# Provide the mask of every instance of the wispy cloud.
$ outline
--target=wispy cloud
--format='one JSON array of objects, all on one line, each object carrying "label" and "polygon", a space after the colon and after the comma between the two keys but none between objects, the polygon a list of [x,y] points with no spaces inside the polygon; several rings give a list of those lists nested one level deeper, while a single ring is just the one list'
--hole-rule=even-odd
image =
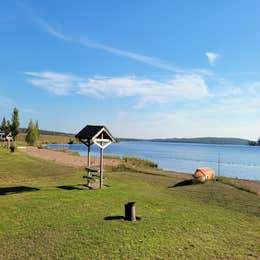
[{"label": "wispy cloud", "polygon": [[70,37],[59,30],[58,30],[51,24],[44,19],[33,10],[33,8],[21,2],[20,5],[35,24],[39,26],[42,30],[54,37],[67,41],[73,42],[82,45],[86,47],[101,50],[113,54],[131,59],[154,67],[167,71],[178,73],[198,73],[204,75],[210,75],[213,73],[205,69],[183,69],[168,62],[164,60],[155,57],[144,55],[134,52],[117,48],[91,40],[86,37],[82,37],[74,38]]},{"label": "wispy cloud", "polygon": [[148,78],[140,78],[132,76],[120,77],[98,77],[84,78],[72,75],[64,74],[53,72],[27,72],[25,73],[28,77],[28,81],[35,86],[46,90],[56,95],[65,95],[71,93],[88,96],[101,97],[137,97],[139,106],[149,103],[165,103],[176,100],[193,100],[208,97],[209,93],[207,85],[203,77],[195,74],[183,75],[177,75],[163,81],[156,80],[152,80]]},{"label": "wispy cloud", "polygon": [[51,35],[60,39],[67,40],[68,40],[63,33],[59,31],[53,26],[45,20],[39,15],[38,15],[32,7],[27,4],[24,3],[20,1],[17,2],[17,3],[22,10],[26,13],[26,15],[30,17],[33,22],[37,25],[43,30]]},{"label": "wispy cloud", "polygon": [[212,66],[214,66],[216,62],[220,57],[220,55],[216,53],[212,52],[206,52],[205,55],[207,56],[209,64]]},{"label": "wispy cloud", "polygon": [[46,71],[48,72],[25,72],[26,75],[29,76],[28,81],[33,85],[39,88],[41,88],[47,91],[56,95],[66,95],[70,93],[79,82],[80,78],[77,77],[72,75],[67,74],[63,74],[52,72]]},{"label": "wispy cloud", "polygon": [[110,53],[129,58],[149,65],[165,70],[173,72],[177,72],[181,73],[186,71],[182,69],[172,65],[165,61],[154,57],[148,56],[143,55],[128,51],[123,50],[106,45],[91,41],[85,38],[81,38],[78,42],[84,46],[91,48],[99,49]]}]

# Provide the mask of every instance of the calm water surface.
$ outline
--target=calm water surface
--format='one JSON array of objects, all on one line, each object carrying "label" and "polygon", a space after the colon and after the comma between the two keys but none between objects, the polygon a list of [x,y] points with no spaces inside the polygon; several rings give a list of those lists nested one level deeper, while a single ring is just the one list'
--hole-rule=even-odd
[{"label": "calm water surface", "polygon": [[[218,175],[218,165],[219,165],[220,175],[224,176],[235,177],[246,179],[260,180],[260,147],[251,146],[229,145],[196,144],[180,143],[153,142],[149,141],[122,141],[118,144],[113,144],[105,149],[105,154],[109,154],[122,156],[126,155],[138,157],[151,160],[157,163],[160,168],[182,172],[193,173],[196,168],[205,166],[214,168]],[[49,144],[48,148],[57,148],[68,147],[69,150],[79,152],[81,156],[86,156],[87,147],[81,144],[61,145]],[[100,154],[98,148],[94,145],[91,147],[92,155],[97,156]],[[218,164],[218,158],[220,159],[220,163]]]}]

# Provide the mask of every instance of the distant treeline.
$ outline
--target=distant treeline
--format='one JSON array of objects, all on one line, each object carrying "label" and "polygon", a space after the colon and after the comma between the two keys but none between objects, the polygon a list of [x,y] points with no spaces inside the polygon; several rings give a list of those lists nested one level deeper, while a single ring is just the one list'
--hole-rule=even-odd
[{"label": "distant treeline", "polygon": [[249,145],[252,141],[246,139],[236,138],[231,138],[211,137],[201,137],[199,138],[166,138],[146,139],[137,139],[125,138],[121,138],[121,141],[142,141],[147,140],[145,141],[161,142],[165,142],[184,143],[193,143],[212,144],[223,144],[242,145]]},{"label": "distant treeline", "polygon": [[[70,133],[59,132],[55,131],[45,130],[39,130],[40,132],[40,134],[44,135],[48,135],[63,136],[74,136],[74,134]],[[20,133],[26,133],[26,128],[20,128]]]},{"label": "distant treeline", "polygon": [[[162,138],[148,139],[128,138],[115,138],[119,141],[145,141],[160,142],[164,142],[185,143],[192,143],[211,144],[222,144],[243,145],[260,145],[260,139],[257,141],[253,141],[245,139],[237,138],[212,137],[200,137],[198,138]],[[75,134],[71,133],[67,133],[54,131],[46,130],[40,130],[40,134],[44,135],[63,136],[74,138]],[[27,129],[23,128],[19,128],[21,133],[25,133]]]}]

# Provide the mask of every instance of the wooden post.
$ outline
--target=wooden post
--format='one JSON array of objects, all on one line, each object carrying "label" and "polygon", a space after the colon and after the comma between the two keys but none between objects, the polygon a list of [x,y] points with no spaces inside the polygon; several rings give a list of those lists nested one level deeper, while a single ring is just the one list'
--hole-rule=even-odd
[{"label": "wooden post", "polygon": [[135,202],[127,202],[129,203],[125,204],[125,220],[132,221],[136,221],[135,208]]},{"label": "wooden post", "polygon": [[88,158],[88,177],[90,174],[90,170],[89,172],[90,164],[90,143],[88,146],[88,156],[87,154]]},{"label": "wooden post", "polygon": [[100,189],[102,189],[103,185],[103,148],[100,148]]},{"label": "wooden post", "polygon": [[218,153],[218,176],[220,176],[220,153]]},{"label": "wooden post", "polygon": [[[102,189],[103,185],[103,149],[102,145],[103,147],[103,142],[101,142],[100,153],[100,189]],[[101,135],[101,139],[103,139],[103,132]]]},{"label": "wooden post", "polygon": [[90,145],[88,145],[88,167],[90,167]]}]

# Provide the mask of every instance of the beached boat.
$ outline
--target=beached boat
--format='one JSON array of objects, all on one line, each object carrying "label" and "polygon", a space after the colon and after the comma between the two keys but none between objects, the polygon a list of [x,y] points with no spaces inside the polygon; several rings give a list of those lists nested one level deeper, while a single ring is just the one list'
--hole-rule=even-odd
[{"label": "beached boat", "polygon": [[204,182],[208,180],[211,180],[215,178],[215,173],[214,169],[205,167],[201,168],[196,169],[195,174],[194,172],[193,177],[195,181],[203,183]]}]

